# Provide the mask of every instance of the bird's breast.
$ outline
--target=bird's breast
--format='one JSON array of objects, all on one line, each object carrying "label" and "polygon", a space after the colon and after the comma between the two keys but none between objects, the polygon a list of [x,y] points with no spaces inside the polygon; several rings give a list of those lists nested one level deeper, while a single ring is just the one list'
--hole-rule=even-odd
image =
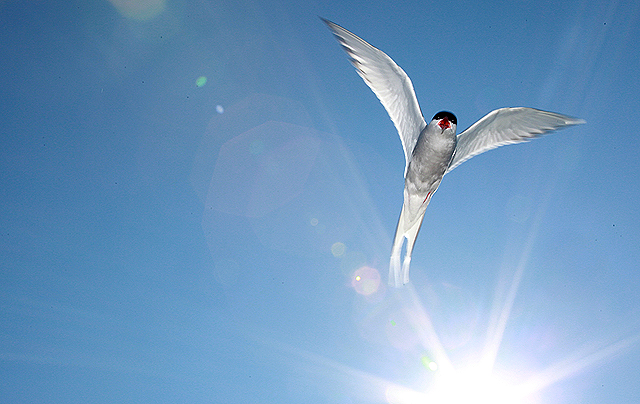
[{"label": "bird's breast", "polygon": [[416,191],[422,191],[426,193],[433,190],[432,186],[440,181],[444,175],[448,166],[456,146],[456,140],[455,135],[452,137],[443,137],[431,134],[431,136],[426,129],[419,137],[412,154],[412,158],[408,168],[405,180],[407,185],[411,184],[416,187]]}]

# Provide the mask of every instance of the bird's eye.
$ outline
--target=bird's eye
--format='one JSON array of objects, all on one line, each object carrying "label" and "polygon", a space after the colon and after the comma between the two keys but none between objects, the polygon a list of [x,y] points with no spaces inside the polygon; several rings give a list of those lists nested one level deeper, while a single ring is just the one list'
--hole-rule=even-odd
[{"label": "bird's eye", "polygon": [[436,114],[433,118],[433,119],[438,120],[442,119],[446,117],[451,123],[456,124],[457,124],[457,120],[454,114],[450,112],[446,111],[441,111]]}]

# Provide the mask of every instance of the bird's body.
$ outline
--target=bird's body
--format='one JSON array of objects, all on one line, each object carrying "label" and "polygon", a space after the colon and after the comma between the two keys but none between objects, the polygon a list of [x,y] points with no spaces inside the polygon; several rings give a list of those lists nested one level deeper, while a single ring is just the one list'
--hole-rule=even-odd
[{"label": "bird's body", "polygon": [[[403,283],[407,283],[409,275],[409,266],[414,243],[423,220],[424,214],[431,198],[439,186],[453,156],[457,141],[455,133],[456,125],[456,120],[452,113],[441,112],[420,132],[405,173],[404,201],[401,214],[397,226],[391,256],[390,268],[400,268],[400,257],[405,236],[408,240],[403,268]],[[400,284],[400,271],[389,271],[389,284]]]},{"label": "bird's body", "polygon": [[[452,113],[444,111],[437,113],[428,125],[422,115],[411,81],[404,71],[386,54],[340,26],[323,19],[350,57],[359,74],[383,104],[399,133],[405,154],[405,175],[404,202],[397,226],[391,253],[389,273],[389,285],[396,286],[408,283],[410,262],[414,244],[423,221],[426,208],[445,175],[463,162],[476,155],[503,145],[523,142],[563,127],[584,123],[582,120],[559,114],[525,107],[503,108],[492,111],[456,137],[457,119]],[[401,254],[405,237],[407,241],[406,252],[401,266]]]}]

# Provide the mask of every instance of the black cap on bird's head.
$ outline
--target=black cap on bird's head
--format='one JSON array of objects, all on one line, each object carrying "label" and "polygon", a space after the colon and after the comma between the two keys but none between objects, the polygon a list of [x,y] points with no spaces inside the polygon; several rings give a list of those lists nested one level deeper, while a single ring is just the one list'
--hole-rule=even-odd
[{"label": "black cap on bird's head", "polygon": [[452,123],[457,124],[457,120],[456,116],[452,113],[448,111],[440,111],[432,118],[435,120],[439,120],[445,118]]}]

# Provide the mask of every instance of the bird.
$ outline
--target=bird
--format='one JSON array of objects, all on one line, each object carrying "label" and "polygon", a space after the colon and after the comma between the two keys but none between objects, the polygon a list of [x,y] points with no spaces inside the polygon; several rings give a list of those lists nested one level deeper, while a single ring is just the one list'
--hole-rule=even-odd
[{"label": "bird", "polygon": [[[386,110],[399,134],[405,155],[404,188],[404,199],[392,246],[389,267],[389,286],[399,287],[409,282],[409,271],[412,253],[417,236],[423,222],[426,208],[445,175],[470,158],[500,146],[525,142],[562,128],[585,123],[584,120],[561,114],[527,107],[510,107],[493,110],[456,136],[457,117],[447,110],[436,113],[427,125],[423,116],[410,78],[388,55],[339,25],[320,17],[346,52],[357,72],[374,93]],[[403,260],[401,254],[405,239],[407,240]]]}]

